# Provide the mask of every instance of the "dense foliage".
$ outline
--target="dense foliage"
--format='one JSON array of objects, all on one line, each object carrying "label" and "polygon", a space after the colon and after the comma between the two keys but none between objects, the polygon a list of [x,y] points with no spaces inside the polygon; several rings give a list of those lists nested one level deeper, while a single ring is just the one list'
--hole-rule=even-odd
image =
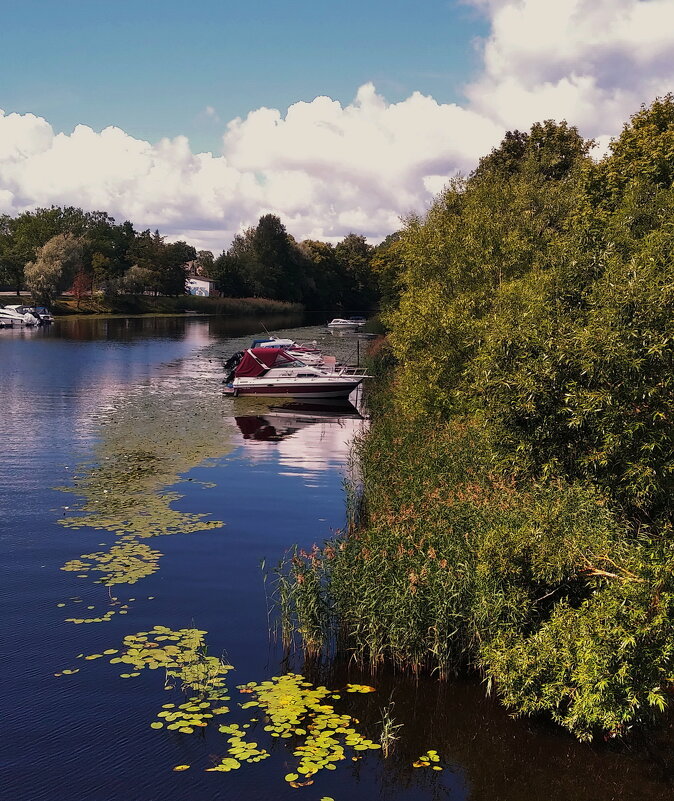
[{"label": "dense foliage", "polygon": [[211,273],[222,291],[231,297],[263,296],[282,300],[300,302],[313,309],[332,309],[367,310],[373,307],[377,299],[377,280],[371,264],[375,248],[366,242],[365,237],[351,233],[335,246],[324,242],[309,240],[298,243],[290,236],[277,216],[268,213],[260,218],[258,225],[236,236],[230,248],[215,260]]},{"label": "dense foliage", "polygon": [[[399,258],[379,261],[388,288],[389,357],[397,362],[388,394],[378,393],[376,422],[360,449],[364,489],[363,523],[357,532],[289,565],[296,592],[318,587],[314,605],[296,600],[293,612],[302,631],[323,637],[335,630],[362,661],[449,673],[473,666],[507,705],[522,714],[545,712],[581,738],[622,733],[663,713],[674,682],[674,426],[673,360],[674,346],[674,97],[667,96],[636,114],[600,161],[590,159],[591,144],[565,123],[544,122],[527,133],[512,132],[467,179],[451,182],[424,218],[412,217],[393,246]],[[307,619],[307,608],[322,610]]]},{"label": "dense foliage", "polygon": [[119,225],[106,212],[88,212],[72,207],[52,207],[23,213],[15,217],[0,215],[0,285],[10,287],[19,294],[25,285],[39,303],[49,303],[63,291],[69,289],[78,300],[95,291],[111,296],[123,293],[174,296],[184,295],[188,273],[213,279],[217,290],[224,296],[236,298],[250,297],[302,303],[310,309],[364,311],[371,309],[378,301],[378,279],[371,263],[376,250],[361,236],[351,233],[336,245],[310,240],[298,243],[290,236],[279,218],[271,214],[262,215],[257,226],[237,235],[228,250],[215,259],[210,251],[200,251],[183,241],[170,243],[157,231],[136,232],[129,221]]}]

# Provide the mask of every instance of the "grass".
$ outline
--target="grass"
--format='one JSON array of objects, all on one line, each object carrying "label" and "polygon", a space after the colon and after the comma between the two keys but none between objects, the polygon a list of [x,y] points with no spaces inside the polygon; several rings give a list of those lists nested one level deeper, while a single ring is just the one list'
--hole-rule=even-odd
[{"label": "grass", "polygon": [[[301,304],[283,302],[262,298],[211,298],[188,295],[176,297],[155,297],[143,295],[120,295],[109,298],[98,296],[83,298],[78,305],[77,299],[69,297],[61,297],[53,304],[52,311],[57,316],[104,314],[180,314],[190,311],[206,314],[229,315],[265,314],[298,312],[303,310]],[[15,302],[31,304],[30,298],[23,298]]]},{"label": "grass", "polygon": [[392,753],[399,738],[399,731],[404,725],[397,722],[393,715],[393,709],[395,705],[393,701],[389,701],[387,705],[380,710],[381,718],[378,723],[381,727],[380,742],[382,749],[382,755],[386,758]]}]

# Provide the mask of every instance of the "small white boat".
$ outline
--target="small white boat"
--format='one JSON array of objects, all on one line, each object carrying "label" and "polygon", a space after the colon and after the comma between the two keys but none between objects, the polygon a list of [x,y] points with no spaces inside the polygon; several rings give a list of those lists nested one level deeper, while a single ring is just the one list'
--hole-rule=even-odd
[{"label": "small white boat", "polygon": [[33,326],[41,324],[40,316],[34,308],[22,305],[8,305],[4,307],[0,306],[0,320],[4,323],[10,322],[13,325],[24,325]]},{"label": "small white boat", "polygon": [[234,396],[245,395],[263,395],[271,397],[293,397],[306,399],[325,398],[346,398],[368,376],[352,368],[344,367],[337,369],[333,362],[330,368],[303,364],[291,353],[281,348],[251,348],[236,354],[224,365],[228,373],[224,381],[226,385],[225,392]]},{"label": "small white boat", "polygon": [[357,328],[365,325],[366,321],[364,318],[352,318],[348,319],[344,318],[335,318],[327,324],[328,328]]}]

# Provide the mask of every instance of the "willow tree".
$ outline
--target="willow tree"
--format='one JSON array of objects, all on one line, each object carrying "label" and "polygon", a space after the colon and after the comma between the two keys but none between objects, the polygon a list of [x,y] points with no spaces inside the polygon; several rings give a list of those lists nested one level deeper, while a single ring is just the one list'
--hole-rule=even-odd
[{"label": "willow tree", "polygon": [[42,305],[49,305],[65,289],[71,285],[74,277],[82,265],[84,248],[82,239],[66,234],[58,234],[50,239],[41,247],[37,251],[36,259],[26,264],[25,269],[25,278],[27,286],[35,302]]}]

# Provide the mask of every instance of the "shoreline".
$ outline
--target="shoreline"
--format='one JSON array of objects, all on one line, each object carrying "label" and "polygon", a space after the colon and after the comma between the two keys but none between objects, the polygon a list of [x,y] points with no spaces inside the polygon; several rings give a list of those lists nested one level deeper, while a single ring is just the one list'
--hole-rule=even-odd
[{"label": "shoreline", "polygon": [[[211,315],[284,314],[302,313],[306,310],[303,304],[260,298],[215,298],[187,295],[176,297],[160,296],[156,297],[132,295],[125,295],[112,298],[82,298],[79,303],[73,297],[59,297],[51,306],[51,311],[56,318],[64,319],[75,316],[98,316],[103,315],[140,316],[147,315],[180,316],[191,313]],[[27,305],[34,305],[30,296],[3,296],[4,305],[18,304]]]}]

